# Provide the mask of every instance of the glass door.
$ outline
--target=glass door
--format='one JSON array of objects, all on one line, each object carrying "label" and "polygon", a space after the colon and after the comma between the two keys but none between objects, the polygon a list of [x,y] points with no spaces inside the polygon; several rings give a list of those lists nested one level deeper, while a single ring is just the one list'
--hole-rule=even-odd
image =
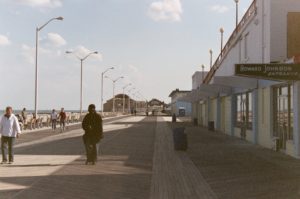
[{"label": "glass door", "polygon": [[275,112],[274,117],[275,115],[274,122],[274,136],[278,138],[279,140],[279,149],[286,149],[286,144],[287,140],[292,140],[293,138],[293,115],[292,94],[292,86],[281,86],[283,87],[279,87],[275,88],[274,103]]}]

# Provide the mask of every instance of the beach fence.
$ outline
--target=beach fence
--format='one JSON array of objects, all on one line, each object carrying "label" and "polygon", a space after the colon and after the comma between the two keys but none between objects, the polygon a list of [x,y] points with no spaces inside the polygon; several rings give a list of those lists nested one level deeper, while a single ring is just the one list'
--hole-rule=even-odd
[{"label": "beach fence", "polygon": [[[33,114],[28,114],[26,119],[21,125],[21,126],[23,130],[29,130],[46,127],[50,127],[52,122],[51,119],[50,114],[39,114],[37,118],[33,117]],[[76,113],[66,112],[66,121],[65,119],[66,124],[69,124],[81,122],[80,113]],[[57,123],[59,123],[59,120],[57,120]]]},{"label": "beach fence", "polygon": [[[52,123],[50,115],[50,113],[40,113],[42,114],[38,114],[38,118],[33,117],[33,114],[28,114],[26,120],[24,121],[20,124],[23,131],[24,130],[30,130],[47,127],[50,127]],[[81,122],[84,117],[87,113],[82,113],[82,116],[80,116],[80,113],[74,112],[66,112],[66,119],[65,123],[68,125],[71,124],[75,124]],[[121,113],[104,112],[100,114],[103,116],[101,117],[105,118],[114,117],[124,115]],[[57,124],[59,124],[59,118],[57,121]]]}]

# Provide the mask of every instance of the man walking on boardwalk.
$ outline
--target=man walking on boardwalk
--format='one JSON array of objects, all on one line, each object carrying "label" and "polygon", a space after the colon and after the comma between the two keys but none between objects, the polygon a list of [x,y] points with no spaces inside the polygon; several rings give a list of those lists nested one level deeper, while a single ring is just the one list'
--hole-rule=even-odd
[{"label": "man walking on boardwalk", "polygon": [[56,130],[57,116],[57,111],[56,113],[55,109],[53,109],[51,114],[50,117],[51,117],[52,129],[54,132]]},{"label": "man walking on boardwalk", "polygon": [[95,164],[97,160],[98,146],[97,146],[100,141],[103,137],[103,133],[102,118],[100,114],[97,114],[95,105],[91,104],[88,108],[88,112],[89,112],[84,118],[82,123],[82,127],[85,132],[83,136],[83,141],[85,146],[87,159],[86,164],[90,163],[94,165]]},{"label": "man walking on boardwalk", "polygon": [[59,114],[60,125],[61,131],[62,133],[65,129],[65,124],[66,118],[66,114],[63,107],[62,109],[61,107],[61,112]]},{"label": "man walking on boardwalk", "polygon": [[21,133],[20,126],[17,118],[12,112],[12,107],[7,107],[5,113],[1,119],[0,124],[1,144],[2,159],[2,163],[0,164],[4,164],[7,163],[7,152],[8,150],[9,158],[9,164],[12,164],[14,160],[14,145],[16,137],[18,138],[20,133]]}]

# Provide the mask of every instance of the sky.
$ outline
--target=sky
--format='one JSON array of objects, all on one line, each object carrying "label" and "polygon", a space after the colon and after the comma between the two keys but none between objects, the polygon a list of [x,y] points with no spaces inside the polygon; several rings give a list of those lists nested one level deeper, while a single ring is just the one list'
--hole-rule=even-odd
[{"label": "sky", "polygon": [[[169,93],[176,88],[183,90],[191,90],[193,73],[200,70],[203,63],[208,71],[209,61],[209,49],[213,49],[213,58],[217,57],[220,51],[220,27],[225,28],[224,37],[226,41],[235,28],[235,2],[231,0],[0,0],[0,110],[9,105],[17,109],[26,108],[32,110],[34,106],[35,54],[35,30],[52,18],[62,16],[64,21],[53,20],[39,32],[38,77],[38,109],[42,110],[63,107],[70,110],[78,110],[80,103],[80,61],[76,57],[83,57],[89,53],[96,51],[100,53],[88,57],[83,63],[83,107],[86,108],[90,103],[94,103],[99,109],[101,94],[101,73],[111,66],[115,68],[106,73],[112,80],[124,75],[124,79],[117,80],[115,93],[122,93],[122,87],[129,83],[142,94],[137,94],[136,99],[140,100],[156,98],[166,102],[170,102]],[[104,79],[104,101],[112,97],[112,82],[108,79]],[[239,18],[241,18],[253,0],[240,0],[239,7]],[[67,50],[71,50],[74,54],[65,54]]]}]

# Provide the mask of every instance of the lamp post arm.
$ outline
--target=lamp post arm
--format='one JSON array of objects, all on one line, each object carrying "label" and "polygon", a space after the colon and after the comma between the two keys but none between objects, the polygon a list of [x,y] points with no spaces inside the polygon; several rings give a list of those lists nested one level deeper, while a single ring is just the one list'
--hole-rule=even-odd
[{"label": "lamp post arm", "polygon": [[39,31],[42,29],[52,21],[56,19],[57,18],[53,18],[51,19],[45,23],[45,24],[40,27],[37,28],[38,32]]},{"label": "lamp post arm", "polygon": [[105,70],[102,74],[104,74],[110,70],[112,68],[109,68]]},{"label": "lamp post arm", "polygon": [[111,78],[108,76],[104,76],[104,78],[106,78],[110,80],[114,83],[116,82]]},{"label": "lamp post arm", "polygon": [[132,84],[130,83],[126,85],[123,87],[124,90],[129,86]]},{"label": "lamp post arm", "polygon": [[117,79],[113,80],[114,83],[118,81],[120,79],[124,77],[118,77]]},{"label": "lamp post arm", "polygon": [[95,52],[91,52],[88,54],[83,58],[81,59],[83,60],[87,59],[90,55],[95,54],[97,53]]},{"label": "lamp post arm", "polygon": [[82,58],[77,55],[73,53],[74,56],[82,62],[84,60]]},{"label": "lamp post arm", "polygon": [[38,31],[42,30],[42,29],[52,21],[55,20],[63,20],[63,18],[61,17],[55,17],[57,18],[53,18],[48,21],[43,25],[37,28]]}]

